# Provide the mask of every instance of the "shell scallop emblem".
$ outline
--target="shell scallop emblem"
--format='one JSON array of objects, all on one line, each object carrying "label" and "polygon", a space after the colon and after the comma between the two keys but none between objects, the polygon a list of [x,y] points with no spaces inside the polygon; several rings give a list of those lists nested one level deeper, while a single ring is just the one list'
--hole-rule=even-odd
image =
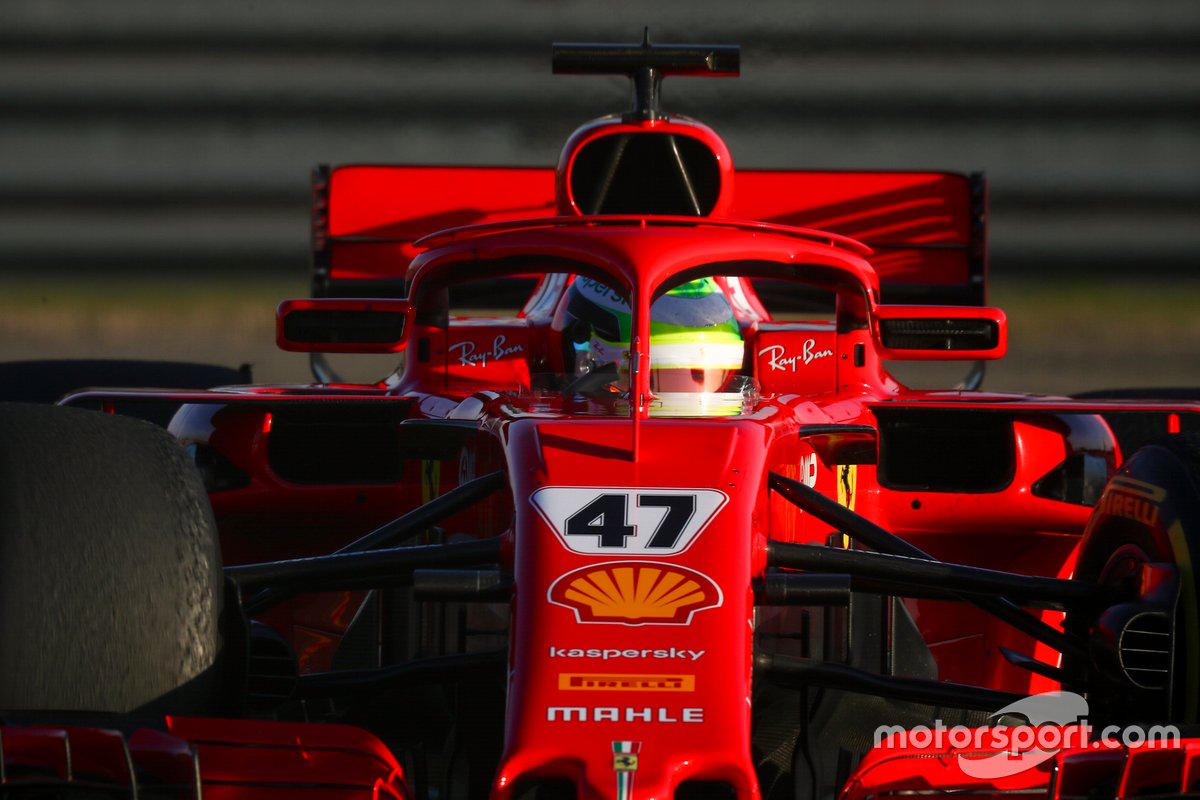
[{"label": "shell scallop emblem", "polygon": [[712,579],[694,570],[661,562],[637,562],[619,561],[593,565],[578,569],[559,577],[550,587],[548,598],[551,603],[572,609],[580,623],[601,623],[635,625],[688,625],[695,612],[722,605],[721,591]]}]

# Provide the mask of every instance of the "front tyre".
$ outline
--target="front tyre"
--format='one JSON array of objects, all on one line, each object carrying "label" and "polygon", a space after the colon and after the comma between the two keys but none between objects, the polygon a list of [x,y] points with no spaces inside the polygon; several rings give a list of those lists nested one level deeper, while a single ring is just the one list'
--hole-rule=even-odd
[{"label": "front tyre", "polygon": [[146,422],[68,408],[0,403],[0,710],[176,713],[201,714],[211,710],[216,688],[216,660],[220,648],[221,568],[211,510],[195,469],[168,433]]},{"label": "front tyre", "polygon": [[1090,683],[1104,688],[1088,698],[1094,710],[1119,722],[1151,721],[1196,722],[1200,705],[1200,614],[1194,569],[1200,549],[1200,435],[1185,433],[1162,438],[1137,450],[1109,481],[1085,529],[1074,577],[1118,588],[1127,601],[1105,611],[1095,620],[1068,620],[1093,642]]}]

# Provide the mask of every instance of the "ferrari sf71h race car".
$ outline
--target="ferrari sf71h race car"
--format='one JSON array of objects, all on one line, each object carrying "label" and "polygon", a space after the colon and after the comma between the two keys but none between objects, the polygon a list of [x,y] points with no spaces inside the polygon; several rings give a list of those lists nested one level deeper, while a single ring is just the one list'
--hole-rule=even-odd
[{"label": "ferrari sf71h race car", "polygon": [[[1005,315],[985,305],[984,188],[982,177],[922,172],[734,171],[728,148],[710,127],[661,110],[663,76],[737,74],[736,47],[656,45],[557,45],[558,72],[628,74],[634,89],[631,109],[579,127],[553,169],[352,165],[314,173],[312,296],[279,306],[278,345],[311,354],[317,384],[184,390],[79,389],[56,407],[9,405],[0,416],[3,530],[0,791],[7,797],[658,799],[864,797],[962,792],[974,796],[1127,797],[1200,792],[1200,739],[1187,738],[1200,701],[1200,635],[1193,555],[1200,546],[1198,403],[986,394],[969,365],[1004,355]],[[906,389],[887,366],[900,360],[964,361],[965,386],[941,391]],[[332,353],[402,353],[397,372],[369,386],[340,381]],[[122,414],[156,406],[173,410],[168,431]]]}]

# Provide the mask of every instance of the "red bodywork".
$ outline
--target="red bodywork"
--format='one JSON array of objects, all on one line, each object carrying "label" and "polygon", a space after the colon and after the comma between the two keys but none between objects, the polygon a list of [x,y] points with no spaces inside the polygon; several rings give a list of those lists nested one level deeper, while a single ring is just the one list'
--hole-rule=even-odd
[{"label": "red bodywork", "polygon": [[[755,744],[756,651],[792,652],[784,633],[801,618],[756,606],[755,588],[768,570],[768,542],[847,546],[849,541],[769,488],[771,473],[800,481],[942,560],[1029,575],[1070,578],[1090,506],[1035,487],[1075,455],[1096,458],[1109,475],[1123,457],[1101,413],[1126,408],[1191,416],[1200,405],[1098,403],[964,391],[910,391],[888,375],[886,359],[996,359],[1005,352],[1004,314],[981,306],[985,284],[982,180],[940,173],[735,172],[728,151],[714,131],[689,119],[603,119],[580,129],[569,141],[556,168],[352,166],[319,172],[314,205],[315,290],[318,294],[406,299],[297,301],[281,310],[280,343],[298,349],[404,353],[402,370],[372,386],[250,387],[158,396],[185,404],[172,427],[184,443],[214,451],[238,481],[211,494],[228,566],[325,553],[480,476],[502,469],[510,490],[448,517],[422,541],[505,537],[503,568],[513,579],[511,617],[494,630],[508,641],[503,750],[491,781],[491,797],[508,800],[540,781],[566,781],[581,798],[671,798],[681,785],[716,785],[740,800],[762,797]],[[744,371],[757,388],[732,415],[666,415],[650,387],[650,302],[673,284],[710,274],[730,298],[746,345]],[[261,722],[174,720],[169,733],[198,753],[205,795],[262,796],[272,792],[234,789],[314,763],[307,743],[320,740],[359,785],[319,792],[320,770],[304,780],[311,796],[407,797],[399,766],[372,736],[354,729]],[[711,152],[717,181],[701,215],[615,213],[587,208],[573,170],[588,145],[607,136],[683,136]],[[939,679],[1022,694],[1058,689],[1058,682],[1010,664],[1001,647],[1056,665],[1059,653],[968,605],[920,596],[901,606],[924,641]],[[591,277],[626,294],[632,310],[630,391],[610,398],[580,398],[538,378],[570,373],[555,315],[574,276]],[[962,781],[933,752],[870,754],[844,789],[848,799],[902,791],[1059,792],[1083,756],[1070,752],[1012,782]],[[294,601],[262,617],[291,640],[305,674],[331,671],[366,594],[350,589]],[[406,336],[400,343],[306,345],[288,338],[281,321],[296,311],[367,308],[403,314]],[[888,321],[980,321],[996,332],[986,344],[943,350],[885,343]],[[499,286],[525,279],[529,295],[508,315],[457,316],[444,290],[465,283]],[[772,316],[773,295],[789,280],[837,298],[825,316]],[[948,473],[911,466],[928,443],[932,460],[976,446],[998,473],[965,480],[972,456],[955,457]],[[569,518],[594,501],[624,509],[624,519],[595,514],[596,536],[571,532]],[[678,501],[692,508],[677,540],[651,547]],[[434,636],[411,643],[405,657],[445,656],[461,645]],[[989,420],[956,443],[939,420]],[[448,439],[414,440],[418,420],[445,423]],[[1196,786],[1191,744],[1179,765],[1183,788]],[[268,767],[237,748],[279,746]],[[355,446],[379,447],[371,470]],[[1063,613],[1050,607],[1035,614],[1055,626]],[[902,675],[905,664],[874,666]]]}]

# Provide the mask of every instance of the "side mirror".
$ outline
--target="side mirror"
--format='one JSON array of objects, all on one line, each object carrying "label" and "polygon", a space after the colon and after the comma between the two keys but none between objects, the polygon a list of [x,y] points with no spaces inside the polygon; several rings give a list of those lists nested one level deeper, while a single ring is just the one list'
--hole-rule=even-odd
[{"label": "side mirror", "polygon": [[873,309],[875,337],[879,344],[879,356],[886,360],[983,360],[1002,358],[1007,348],[1006,316],[1000,309],[984,307],[949,306],[877,305]]},{"label": "side mirror", "polygon": [[297,352],[369,353],[394,353],[402,351],[406,345],[405,333],[411,306],[408,300],[390,299],[323,298],[288,300],[280,303],[276,315],[277,344],[282,350]]}]

